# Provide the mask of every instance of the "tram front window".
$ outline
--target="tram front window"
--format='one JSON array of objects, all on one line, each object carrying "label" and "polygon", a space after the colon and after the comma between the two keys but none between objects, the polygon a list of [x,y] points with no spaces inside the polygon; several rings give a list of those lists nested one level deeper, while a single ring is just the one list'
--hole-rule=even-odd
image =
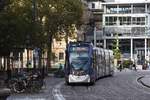
[{"label": "tram front window", "polygon": [[89,56],[88,51],[72,51],[74,52],[70,52],[70,61],[71,67],[75,70],[86,70],[88,68],[89,60]]}]

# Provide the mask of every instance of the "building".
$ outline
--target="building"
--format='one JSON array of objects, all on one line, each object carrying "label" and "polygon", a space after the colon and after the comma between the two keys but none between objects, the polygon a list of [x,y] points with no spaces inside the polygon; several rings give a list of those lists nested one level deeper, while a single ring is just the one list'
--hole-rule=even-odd
[{"label": "building", "polygon": [[53,54],[53,59],[54,63],[62,63],[60,62],[64,63],[66,61],[64,61],[65,59],[65,55],[66,43],[64,39],[61,39],[63,40],[58,41],[55,39],[53,39],[52,50],[52,51],[54,55]]},{"label": "building", "polygon": [[[63,38],[60,40],[53,39],[52,48],[52,67],[58,68],[60,64],[61,62],[61,64],[65,64],[65,55],[66,57],[65,53],[66,47],[66,43],[65,38]],[[71,42],[76,41],[76,39],[70,38],[68,38],[68,41],[73,41]]]},{"label": "building", "polygon": [[141,1],[143,2],[111,2],[103,3],[103,7],[104,11],[103,16],[103,34],[101,39],[102,41],[103,47],[106,48],[112,49],[113,47],[113,42],[116,38],[116,34],[118,34],[119,43],[121,52],[122,52],[123,58],[129,58],[133,61],[137,61],[140,65],[141,64],[145,63],[145,60],[149,60],[150,56],[149,50],[150,44],[150,2],[146,1]]},{"label": "building", "polygon": [[90,10],[91,14],[91,16],[89,20],[88,27],[85,33],[85,41],[89,42],[93,42],[94,44],[94,27],[96,27],[97,37],[97,41],[99,41],[101,36],[99,35],[102,34],[102,17],[103,11],[102,6],[102,2],[104,2],[104,0],[87,0],[88,9]]},{"label": "building", "polygon": [[85,37],[85,41],[92,42],[97,46],[103,47],[109,49],[113,49],[114,41],[117,37],[119,40],[119,47],[121,51],[122,55],[122,59],[129,59],[133,61],[135,61],[139,64],[143,64],[147,59],[147,62],[150,58],[150,26],[150,1],[146,0],[140,1],[140,2],[135,0],[131,2],[127,1],[129,2],[118,0],[87,0],[88,6],[93,15],[90,19],[90,27],[88,31],[86,32]]},{"label": "building", "polygon": [[[103,28],[102,30],[103,24],[103,13],[104,9],[103,8],[102,3],[107,2],[112,2],[115,0],[85,0],[87,1],[87,5],[91,16],[90,15],[89,22],[87,25],[85,33],[85,38],[84,40],[88,42],[92,42],[96,45],[98,46],[102,46],[101,42],[101,38],[103,33]],[[93,34],[95,33],[96,35]]]}]

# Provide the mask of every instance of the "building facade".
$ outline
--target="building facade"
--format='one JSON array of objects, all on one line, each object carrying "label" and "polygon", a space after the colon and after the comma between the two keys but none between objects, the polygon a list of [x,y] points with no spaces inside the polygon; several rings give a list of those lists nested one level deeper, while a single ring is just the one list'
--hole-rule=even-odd
[{"label": "building facade", "polygon": [[88,25],[87,25],[85,33],[85,37],[84,40],[88,42],[93,42],[95,45],[100,46],[102,47],[101,40],[101,39],[103,32],[103,14],[104,10],[102,4],[102,3],[107,2],[114,2],[114,0],[86,0],[87,2],[87,6],[90,12],[90,16],[91,14],[89,21]]},{"label": "building facade", "polygon": [[87,0],[88,5],[88,9],[91,11],[92,15],[91,17],[88,25],[89,25],[85,35],[85,41],[90,42],[96,43],[93,41],[95,40],[94,37],[94,31],[97,35],[97,42],[98,44],[101,37],[102,31],[103,33],[102,28],[102,18],[103,10],[102,3],[106,1],[102,0]]},{"label": "building facade", "polygon": [[119,41],[119,47],[121,51],[122,55],[122,58],[129,58],[133,61],[135,61],[139,64],[141,64],[145,63],[146,60],[149,61],[150,55],[149,51],[150,43],[150,2],[146,1],[145,1],[137,3],[133,2],[122,3],[120,2],[115,2],[103,3],[103,7],[104,11],[103,16],[103,34],[101,39],[104,48],[112,49],[113,47],[114,42],[113,42],[116,38],[116,34]]}]

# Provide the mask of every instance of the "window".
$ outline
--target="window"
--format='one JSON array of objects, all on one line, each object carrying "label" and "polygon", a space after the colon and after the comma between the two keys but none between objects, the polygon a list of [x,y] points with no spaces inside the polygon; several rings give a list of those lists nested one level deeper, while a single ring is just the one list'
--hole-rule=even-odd
[{"label": "window", "polygon": [[131,23],[131,17],[127,17],[127,23],[125,24],[130,25]]},{"label": "window", "polygon": [[117,13],[117,6],[106,6],[106,13],[113,13],[111,14],[116,13]]},{"label": "window", "polygon": [[142,5],[137,6],[139,5],[134,5],[133,9],[133,13],[145,13],[145,7],[146,6]]},{"label": "window", "polygon": [[133,17],[132,20],[133,20],[133,24],[136,25],[145,25],[145,17]]},{"label": "window", "polygon": [[118,11],[119,9],[119,13],[131,13],[131,6],[126,6],[128,7],[124,6],[126,7],[119,7]]},{"label": "window", "polygon": [[[113,16],[109,17],[106,17],[105,20],[105,25],[117,25],[117,17]],[[131,25],[131,17],[119,17],[119,25]]]},{"label": "window", "polygon": [[147,10],[149,14],[150,12],[150,5],[148,5]]},{"label": "window", "polygon": [[110,17],[106,17],[105,20],[105,25],[115,25],[117,20],[117,17],[112,16]]},{"label": "window", "polygon": [[95,8],[95,3],[92,3],[92,8]]},{"label": "window", "polygon": [[120,25],[123,25],[123,17],[119,17]]},{"label": "window", "polygon": [[105,20],[105,25],[109,25],[109,17],[106,17]]},{"label": "window", "polygon": [[120,25],[130,25],[131,23],[131,17],[119,17]]},{"label": "window", "polygon": [[64,58],[64,53],[60,52],[62,53],[59,53],[59,60],[63,60]]}]

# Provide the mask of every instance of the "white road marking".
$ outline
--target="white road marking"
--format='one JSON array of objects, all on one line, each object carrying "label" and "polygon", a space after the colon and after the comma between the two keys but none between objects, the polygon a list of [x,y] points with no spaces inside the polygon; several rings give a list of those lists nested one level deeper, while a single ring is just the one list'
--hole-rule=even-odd
[{"label": "white road marking", "polygon": [[47,100],[44,98],[34,98],[26,97],[22,98],[23,97],[19,98],[7,98],[7,100]]},{"label": "white road marking", "polygon": [[52,94],[54,98],[54,100],[66,100],[62,94],[61,93],[60,89],[61,87],[64,83],[65,82],[62,82],[58,84],[53,88],[52,93]]}]

